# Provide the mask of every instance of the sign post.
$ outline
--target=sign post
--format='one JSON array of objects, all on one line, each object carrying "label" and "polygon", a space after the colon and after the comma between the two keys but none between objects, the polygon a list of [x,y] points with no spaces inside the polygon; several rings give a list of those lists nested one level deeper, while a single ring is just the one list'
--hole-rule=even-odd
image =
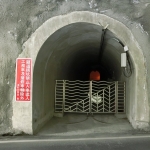
[{"label": "sign post", "polygon": [[15,100],[18,101],[30,101],[31,99],[31,68],[32,62],[31,58],[18,58],[16,61],[16,89],[15,87],[16,92],[16,96]]}]

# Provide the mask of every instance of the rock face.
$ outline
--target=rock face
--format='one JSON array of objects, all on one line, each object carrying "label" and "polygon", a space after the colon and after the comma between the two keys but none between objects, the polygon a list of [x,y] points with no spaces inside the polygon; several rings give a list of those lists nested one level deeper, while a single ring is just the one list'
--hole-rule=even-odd
[{"label": "rock face", "polygon": [[[14,92],[15,74],[15,63],[16,59],[20,53],[24,50],[23,44],[37,28],[47,20],[52,17],[69,13],[75,11],[88,11],[100,13],[109,16],[118,20],[127,26],[131,31],[139,43],[142,48],[145,59],[145,65],[148,66],[150,63],[150,59],[148,59],[150,54],[149,50],[150,48],[150,40],[149,36],[150,32],[150,21],[149,17],[150,11],[150,4],[149,0],[100,0],[63,0],[12,0],[0,0],[0,62],[0,134],[8,133],[12,133],[12,101]],[[146,77],[150,75],[149,67],[147,67]],[[147,84],[150,85],[150,81],[147,77]]]}]

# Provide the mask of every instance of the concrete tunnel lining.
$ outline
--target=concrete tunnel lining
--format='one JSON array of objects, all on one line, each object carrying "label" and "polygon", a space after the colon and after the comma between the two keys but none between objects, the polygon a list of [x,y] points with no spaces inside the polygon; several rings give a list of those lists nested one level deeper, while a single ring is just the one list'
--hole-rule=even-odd
[{"label": "concrete tunnel lining", "polygon": [[[98,59],[99,51],[102,29],[100,26],[92,24],[86,23],[76,23],[74,24],[68,25],[60,29],[50,36],[43,45],[37,57],[33,75],[33,105],[35,106],[33,110],[33,119],[35,122],[41,118],[48,113],[50,109],[54,111],[54,101],[55,97],[54,93],[55,85],[55,80],[89,80],[89,75],[92,70],[98,63]],[[117,42],[111,39],[115,36],[108,30],[105,36],[104,48],[104,52],[101,63],[96,69],[101,73],[101,80],[109,81],[113,81],[121,80],[122,76],[122,69],[120,65],[120,56],[123,51],[123,47]]]},{"label": "concrete tunnel lining", "polygon": [[[143,113],[148,111],[148,107],[146,107],[147,101],[148,103],[145,91],[136,85],[142,84],[146,85],[145,80],[146,79],[136,80],[141,76],[143,72],[136,72],[137,69],[142,65],[144,60],[141,51],[138,46],[132,34],[124,25],[117,21],[104,15],[97,14],[89,12],[75,12],[70,14],[56,17],[52,18],[42,25],[31,37],[24,45],[25,48],[23,52],[19,57],[31,57],[33,61],[33,67],[35,71],[36,69],[38,55],[40,56],[41,51],[39,50],[44,46],[45,41],[56,31],[63,27],[73,23],[81,22],[90,23],[97,25],[99,21],[103,25],[110,24],[109,29],[111,31],[121,40],[128,46],[131,51],[130,53],[135,66],[134,73],[131,78],[126,80],[127,84],[127,92],[129,93],[127,96],[127,116],[132,125],[136,128],[140,127],[140,128],[146,127],[149,120],[149,116],[144,114]],[[13,110],[13,128],[16,129],[18,128],[26,133],[32,134],[34,130],[38,130],[43,124],[53,116],[54,108],[53,101],[44,101],[50,97],[45,95],[50,94],[50,91],[53,91],[53,97],[54,95],[54,88],[49,87],[53,89],[47,91],[46,92],[44,88],[38,91],[34,85],[34,80],[36,80],[33,73],[33,96],[32,103],[24,103],[24,105],[15,103],[14,101],[13,105],[14,109]],[[51,77],[54,86],[56,77],[60,78],[67,75],[62,75],[58,70],[60,70],[59,66],[64,65],[57,61],[56,55],[56,51],[54,51],[51,59],[47,59],[50,61],[45,61],[44,56],[41,60],[41,66],[38,67],[45,70],[44,75]],[[83,48],[82,48],[81,44],[79,50],[83,52],[85,49],[90,51],[92,49],[96,50],[99,43],[100,38],[96,38],[96,44],[92,43]],[[15,110],[15,108],[20,108],[25,110],[23,116],[22,123],[18,124],[18,120],[20,117]],[[140,97],[145,96],[145,104],[141,109],[142,113],[137,113],[137,108],[140,103]],[[42,91],[43,89],[44,93],[38,97],[34,97],[34,89],[37,93]],[[141,57],[140,61],[136,59],[135,55],[138,53]],[[47,80],[44,76],[44,81],[41,85],[43,86],[46,82],[48,86],[49,85]],[[45,57],[50,58],[50,52],[46,52]],[[51,76],[51,72],[46,68],[52,68],[53,76]],[[138,95],[138,90],[142,91],[140,95]],[[99,34],[94,34],[95,38],[97,36],[99,37]],[[111,41],[109,41],[107,46],[111,45]],[[46,63],[44,67],[42,67],[42,63]],[[143,71],[145,70],[144,64],[142,67]],[[34,111],[35,107],[37,110],[38,114]],[[39,110],[42,106],[44,111]],[[65,57],[59,58],[64,62],[63,59]],[[130,42],[135,42],[135,46]],[[52,62],[56,61],[55,66]],[[23,124],[27,125],[24,129]],[[62,46],[57,44],[55,47],[61,46]],[[120,76],[115,78],[119,80]],[[58,25],[54,25],[56,21]],[[56,76],[53,75],[56,71]],[[124,30],[125,34],[121,32]],[[117,69],[116,72],[121,70]],[[66,44],[63,41],[62,44]],[[35,73],[41,73],[38,71]],[[57,66],[59,68],[54,68]],[[140,121],[140,126],[138,125]],[[63,55],[58,56],[61,57]],[[115,59],[118,61],[120,60]],[[95,45],[95,47],[92,46]],[[108,63],[111,64],[113,63]],[[120,67],[115,67],[116,68]]]}]

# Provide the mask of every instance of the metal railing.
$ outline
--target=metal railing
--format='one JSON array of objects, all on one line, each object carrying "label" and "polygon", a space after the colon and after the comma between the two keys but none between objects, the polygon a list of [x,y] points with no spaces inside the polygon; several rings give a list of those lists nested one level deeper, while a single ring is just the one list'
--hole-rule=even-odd
[{"label": "metal railing", "polygon": [[61,80],[56,80],[55,93],[55,112],[66,112],[87,113],[125,113],[125,82],[115,81],[116,82],[98,81],[83,81],[75,80],[77,81]]}]

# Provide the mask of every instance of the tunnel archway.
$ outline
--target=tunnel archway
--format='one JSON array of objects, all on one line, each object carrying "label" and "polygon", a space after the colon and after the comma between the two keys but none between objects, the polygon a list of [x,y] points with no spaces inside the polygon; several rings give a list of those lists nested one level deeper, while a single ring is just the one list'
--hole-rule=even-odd
[{"label": "tunnel archway", "polygon": [[[24,45],[25,48],[23,52],[19,57],[31,57],[33,61],[33,93],[32,104],[18,105],[15,102],[14,107],[24,107],[24,109],[30,110],[32,114],[31,116],[27,115],[29,119],[25,120],[30,124],[27,128],[24,128],[20,125],[23,131],[30,134],[34,131],[39,129],[43,124],[53,116],[54,112],[54,87],[56,79],[68,79],[72,80],[74,79],[87,80],[91,67],[96,65],[97,59],[97,55],[99,51],[101,28],[99,25],[99,21],[104,27],[106,24],[110,24],[108,32],[106,38],[105,50],[103,56],[104,60],[102,60],[100,66],[99,65],[100,72],[104,75],[103,80],[126,80],[127,84],[127,93],[126,97],[127,101],[127,116],[134,128],[140,128],[147,126],[149,121],[149,111],[147,103],[148,103],[146,91],[143,89],[143,85],[146,86],[146,81],[143,75],[145,71],[144,60],[143,55],[137,43],[129,29],[128,29],[121,23],[113,19],[103,15],[89,12],[75,12],[64,16],[60,16],[52,18],[43,24],[31,37]],[[112,39],[110,39],[115,36],[121,40],[124,44],[128,46],[130,50],[130,56],[132,59],[134,71],[131,77],[127,79],[122,76],[122,71],[120,65],[120,58],[119,56],[122,50],[123,52],[123,47]],[[16,121],[21,118],[14,112],[14,118],[13,123],[14,129],[16,126]],[[142,96],[145,100],[144,106],[140,107]],[[136,59],[136,55],[142,56],[140,60]],[[140,114],[138,110],[138,109],[141,109]],[[142,70],[139,72],[139,68]],[[139,80],[142,76],[143,78]],[[138,93],[140,90],[140,94]]]},{"label": "tunnel archway", "polygon": [[99,60],[100,43],[101,41],[102,27],[93,24],[87,23],[83,23],[80,22],[68,25],[58,30],[49,37],[42,46],[37,56],[33,76],[33,105],[36,107],[33,110],[33,116],[35,121],[39,119],[44,117],[44,115],[50,112],[50,109],[54,114],[55,92],[55,80],[79,80],[88,81],[89,79],[90,72],[94,69],[98,70],[101,74],[101,80],[108,81],[121,81],[125,80],[122,73],[121,62],[121,54],[124,50],[121,44],[114,40],[115,36],[109,29],[105,35],[104,45],[103,47],[104,51],[103,56],[100,63]]}]

